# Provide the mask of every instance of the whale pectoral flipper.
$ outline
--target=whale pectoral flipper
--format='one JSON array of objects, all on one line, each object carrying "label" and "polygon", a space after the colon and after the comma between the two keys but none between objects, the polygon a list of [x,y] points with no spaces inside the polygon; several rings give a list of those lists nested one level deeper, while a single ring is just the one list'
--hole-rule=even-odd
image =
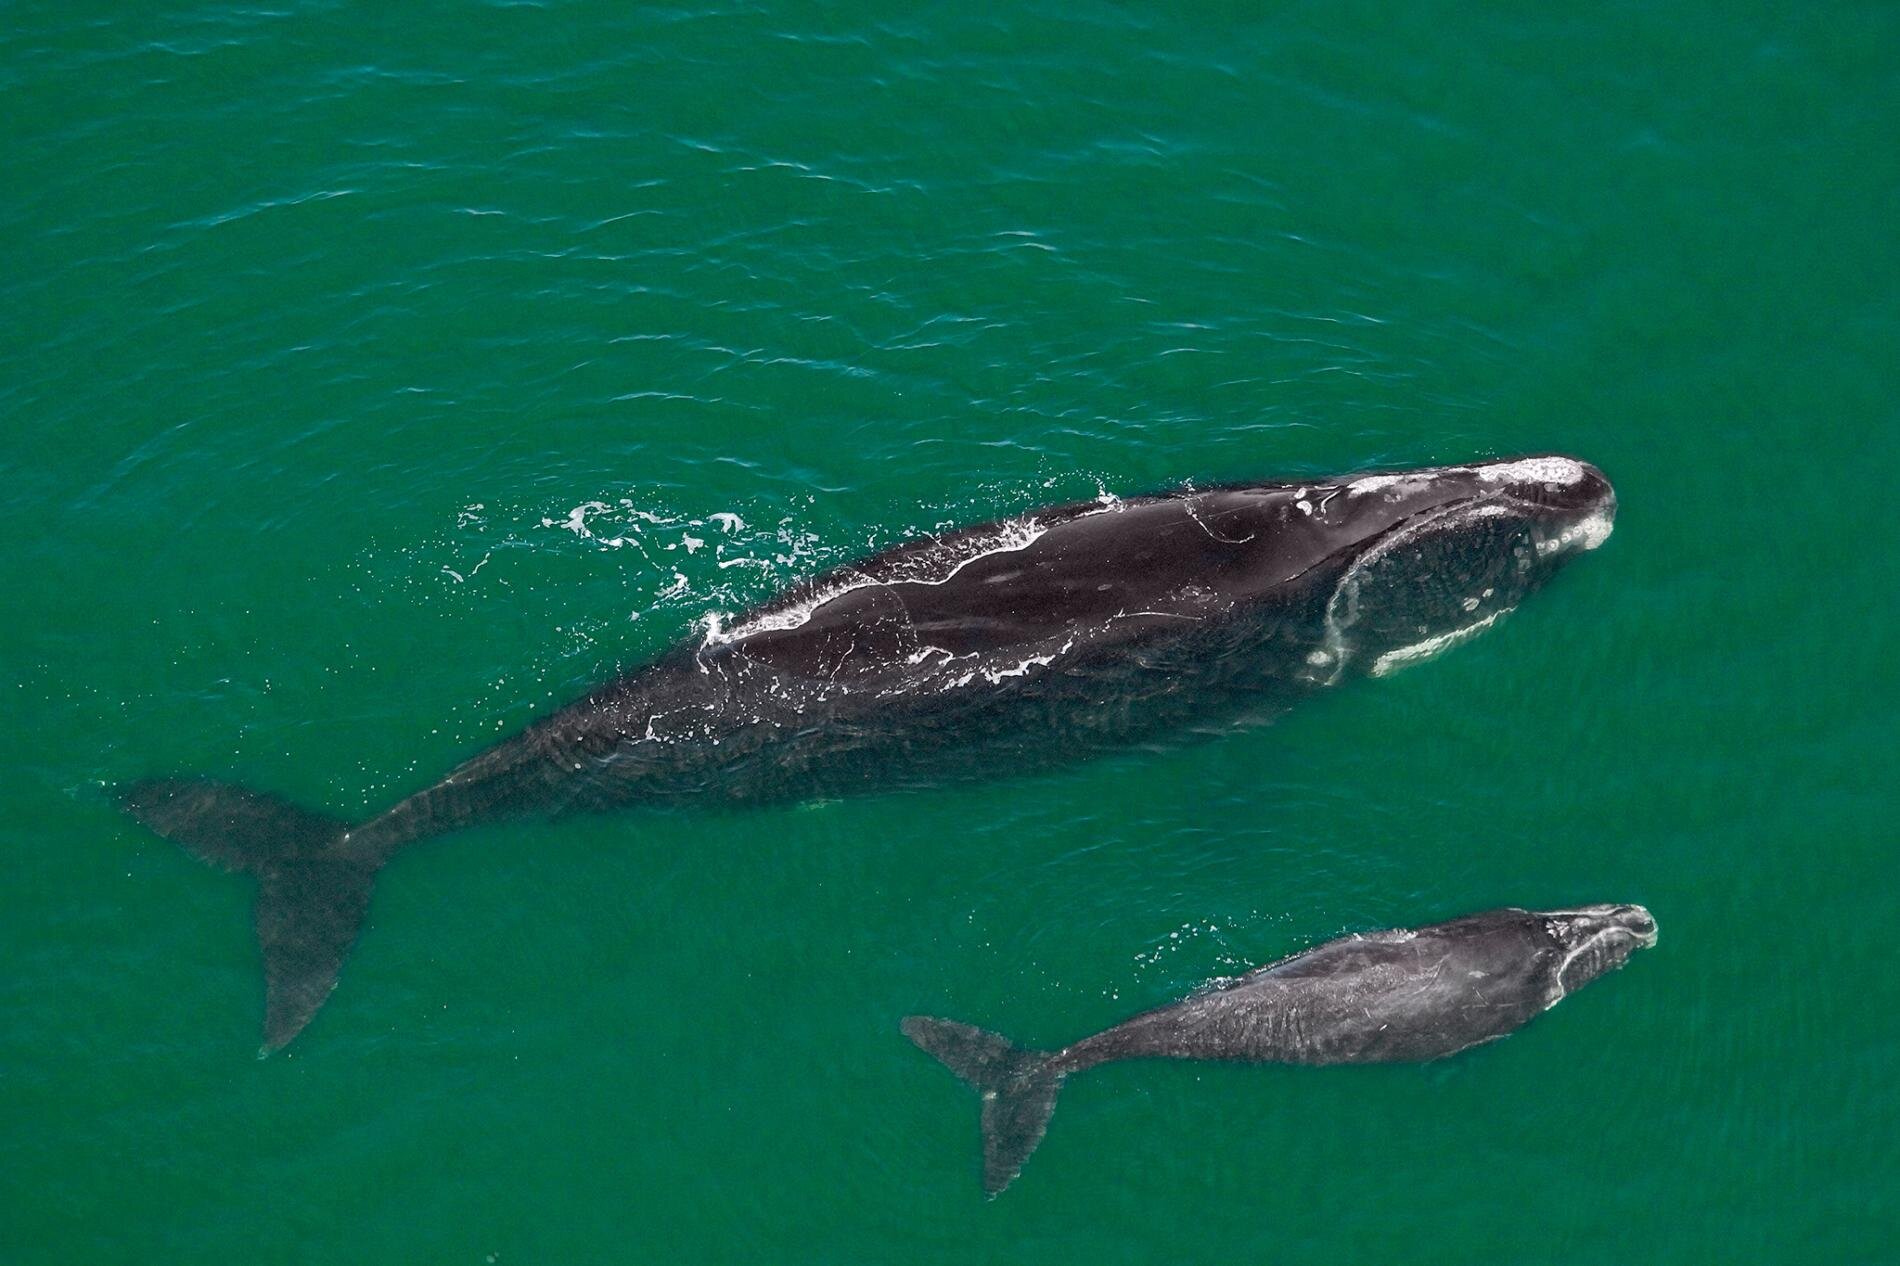
[{"label": "whale pectoral flipper", "polygon": [[161,779],[134,783],[121,793],[121,805],[141,823],[213,865],[251,873],[259,878],[254,917],[266,973],[265,1051],[284,1046],[307,1024],[335,986],[338,972],[362,924],[380,857],[353,856],[340,849],[348,823],[305,810],[275,796],[208,781]]},{"label": "whale pectoral flipper", "polygon": [[1043,1137],[1064,1077],[1047,1053],[1021,1049],[1001,1036],[972,1026],[930,1017],[910,1016],[902,1022],[901,1029],[918,1047],[935,1057],[980,1094],[984,1166],[983,1185],[986,1196],[994,1197],[1010,1184]]}]

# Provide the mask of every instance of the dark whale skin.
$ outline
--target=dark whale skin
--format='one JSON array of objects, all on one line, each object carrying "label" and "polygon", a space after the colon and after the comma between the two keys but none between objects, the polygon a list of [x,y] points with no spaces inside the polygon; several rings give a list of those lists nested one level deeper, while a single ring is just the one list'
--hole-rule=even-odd
[{"label": "dark whale skin", "polygon": [[[1312,658],[1327,651],[1326,608],[1353,563],[1397,530],[1490,491],[1482,471],[1562,458],[1411,471],[1412,487],[1356,493],[1353,485],[1392,476],[1315,483],[1246,485],[1059,506],[901,545],[804,582],[501,742],[370,825],[373,847],[386,847],[493,817],[680,800],[754,803],[925,784],[1054,761],[1283,707],[1339,678],[1352,666]],[[1574,485],[1531,493],[1524,530],[1553,541],[1582,520],[1614,513],[1614,494],[1595,468],[1577,462]],[[1488,536],[1467,560],[1477,579],[1512,559]],[[1554,568],[1540,570],[1490,587],[1516,602]],[[1474,621],[1508,606],[1500,600],[1461,615]]]},{"label": "dark whale skin", "polygon": [[1603,905],[1547,913],[1507,908],[1413,930],[1396,930],[1344,937],[1229,980],[1052,1052],[1027,1051],[979,1028],[930,1017],[910,1016],[901,1028],[919,1046],[942,1061],[983,1095],[984,1189],[992,1197],[1008,1185],[1041,1138],[1062,1081],[1074,1072],[1116,1060],[1162,1058],[1318,1065],[1430,1061],[1505,1036],[1656,940],[1656,922],[1640,905]]},{"label": "dark whale skin", "polygon": [[494,745],[368,822],[350,824],[244,788],[193,778],[150,778],[122,788],[121,803],[139,821],[211,862],[258,876],[257,925],[267,967],[266,1050],[293,1038],[327,996],[366,909],[375,872],[404,844],[505,818],[687,802],[732,805],[843,795],[1015,771],[1279,711],[1307,694],[1492,621],[1544,581],[1566,557],[1607,536],[1616,500],[1601,472],[1571,458],[1549,456],[1294,483],[1247,484],[1056,506],[903,544],[802,582],[729,622],[710,617],[695,636]]}]

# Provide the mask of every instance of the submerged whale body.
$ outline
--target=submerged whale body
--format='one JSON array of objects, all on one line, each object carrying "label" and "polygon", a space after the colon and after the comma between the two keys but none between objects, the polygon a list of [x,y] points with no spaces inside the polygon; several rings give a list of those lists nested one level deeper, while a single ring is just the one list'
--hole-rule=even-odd
[{"label": "submerged whale body", "polygon": [[993,1197],[1010,1183],[1043,1136],[1060,1087],[1069,1073],[1124,1059],[1163,1058],[1314,1064],[1428,1062],[1504,1036],[1657,940],[1656,923],[1641,905],[1600,905],[1560,911],[1497,910],[1415,930],[1384,931],[1335,940],[1139,1016],[1054,1052],[1025,1051],[995,1033],[945,1020],[913,1015],[900,1027],[918,1046],[941,1061],[981,1095],[984,1192]]},{"label": "submerged whale body", "polygon": [[126,786],[120,800],[135,818],[210,862],[257,876],[256,925],[266,967],[266,1050],[288,1043],[324,1002],[363,918],[375,873],[404,844],[502,818],[673,802],[756,803],[917,784],[1056,760],[1276,710],[1356,674],[1380,675],[1482,632],[1573,555],[1602,543],[1614,521],[1614,492],[1597,469],[1568,457],[1542,456],[1301,482],[1238,485],[1057,506],[904,544],[817,576],[730,620],[710,619],[700,634],[484,751],[379,816],[353,825],[244,788],[196,779],[151,779]]}]

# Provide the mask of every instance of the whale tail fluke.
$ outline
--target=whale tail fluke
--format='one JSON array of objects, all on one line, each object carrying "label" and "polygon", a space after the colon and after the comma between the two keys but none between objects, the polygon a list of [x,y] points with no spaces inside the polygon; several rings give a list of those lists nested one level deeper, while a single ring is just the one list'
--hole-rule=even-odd
[{"label": "whale tail fluke", "polygon": [[1006,1188],[1042,1139],[1064,1077],[1048,1053],[1021,1049],[1000,1035],[957,1022],[914,1015],[902,1021],[901,1031],[923,1050],[935,1057],[980,1094],[983,1149],[983,1185],[986,1196],[994,1197]]},{"label": "whale tail fluke", "polygon": [[283,1047],[304,1028],[334,987],[339,969],[361,926],[381,856],[353,856],[340,848],[349,824],[296,806],[278,797],[226,784],[198,780],[160,779],[137,782],[120,790],[120,804],[133,818],[212,865],[256,875],[255,923],[267,977],[264,1053]]}]

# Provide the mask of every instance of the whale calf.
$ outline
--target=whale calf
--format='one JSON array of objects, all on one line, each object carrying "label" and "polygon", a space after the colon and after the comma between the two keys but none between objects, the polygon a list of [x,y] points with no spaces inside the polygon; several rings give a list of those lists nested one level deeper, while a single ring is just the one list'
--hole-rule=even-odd
[{"label": "whale calf", "polygon": [[1496,910],[1414,930],[1395,930],[1343,937],[1136,1017],[1054,1052],[1027,1051],[992,1032],[942,1019],[914,1016],[901,1022],[904,1034],[978,1091],[981,1098],[984,1191],[992,1198],[1008,1186],[1042,1138],[1059,1090],[1068,1074],[1111,1061],[1149,1057],[1319,1065],[1429,1061],[1505,1036],[1656,940],[1656,923],[1641,905],[1599,905],[1561,911]]},{"label": "whale calf", "polygon": [[209,862],[256,876],[255,919],[266,975],[265,1050],[291,1041],[326,999],[363,919],[375,874],[404,844],[511,817],[686,802],[736,804],[830,796],[1018,769],[1278,711],[1354,675],[1382,675],[1482,632],[1570,558],[1603,542],[1614,523],[1615,493],[1597,468],[1569,457],[1547,456],[1290,482],[1243,484],[1061,505],[905,543],[803,581],[736,618],[709,617],[693,637],[480,753],[378,816],[355,825],[243,787],[193,778],[148,778],[120,789],[120,802],[136,819]]}]

